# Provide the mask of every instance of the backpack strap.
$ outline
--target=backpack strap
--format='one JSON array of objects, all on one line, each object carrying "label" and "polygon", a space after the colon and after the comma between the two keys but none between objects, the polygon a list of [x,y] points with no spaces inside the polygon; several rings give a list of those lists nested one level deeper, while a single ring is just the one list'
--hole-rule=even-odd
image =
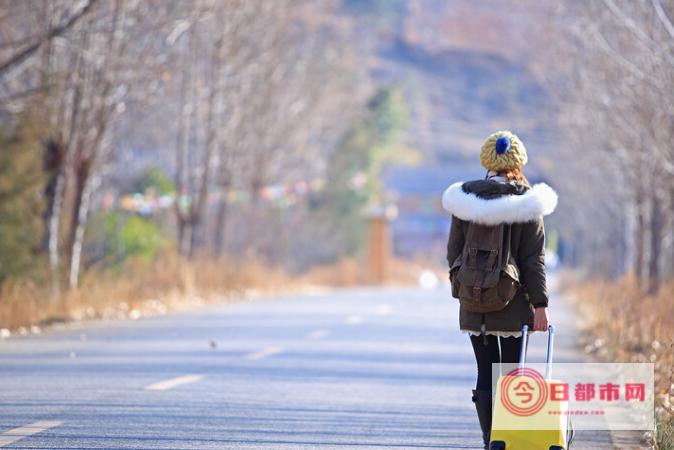
[{"label": "backpack strap", "polygon": [[494,268],[496,263],[496,259],[498,254],[498,250],[494,249],[492,249],[488,257],[486,265],[486,270],[491,272]]},{"label": "backpack strap", "polygon": [[503,224],[503,237],[505,238],[502,250],[502,254],[498,256],[500,256],[500,263],[503,268],[509,263],[511,255],[511,248],[512,228],[512,224]]},{"label": "backpack strap", "polygon": [[468,250],[467,260],[466,263],[468,268],[472,270],[476,270],[477,268],[477,253],[478,249],[475,247],[469,247]]}]

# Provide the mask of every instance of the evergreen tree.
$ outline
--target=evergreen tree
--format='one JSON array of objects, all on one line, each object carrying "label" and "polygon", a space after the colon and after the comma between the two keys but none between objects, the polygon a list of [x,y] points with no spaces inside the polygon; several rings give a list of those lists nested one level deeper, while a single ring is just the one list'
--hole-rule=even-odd
[{"label": "evergreen tree", "polygon": [[40,268],[41,264],[37,264],[43,235],[44,187],[42,144],[37,136],[38,124],[34,124],[29,121],[23,121],[13,130],[0,132],[0,283],[11,277],[23,276]]},{"label": "evergreen tree", "polygon": [[315,222],[328,224],[330,242],[323,243],[327,247],[331,247],[334,255],[352,255],[364,248],[367,229],[365,212],[369,206],[384,204],[384,187],[381,179],[383,170],[388,163],[414,163],[418,158],[417,153],[404,146],[409,114],[403,95],[397,88],[386,88],[378,91],[369,103],[366,117],[348,131],[329,161],[325,190],[313,201],[314,207]]}]

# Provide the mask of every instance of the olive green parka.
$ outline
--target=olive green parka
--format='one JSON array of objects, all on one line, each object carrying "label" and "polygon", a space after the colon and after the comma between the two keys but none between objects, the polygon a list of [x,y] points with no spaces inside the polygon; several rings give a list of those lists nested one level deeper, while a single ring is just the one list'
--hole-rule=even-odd
[{"label": "olive green parka", "polygon": [[465,239],[468,222],[490,225],[506,224],[504,239],[510,239],[510,252],[518,268],[521,286],[512,301],[502,310],[488,313],[477,313],[468,311],[461,307],[459,318],[461,330],[477,333],[484,331],[488,334],[505,334],[520,331],[524,324],[532,325],[534,307],[548,306],[545,269],[545,242],[543,216],[549,214],[555,209],[557,202],[557,194],[543,182],[530,187],[518,182],[508,182],[489,179],[453,184],[444,192],[442,200],[444,209],[452,215],[452,221],[447,248],[447,259],[450,269],[460,261]]}]

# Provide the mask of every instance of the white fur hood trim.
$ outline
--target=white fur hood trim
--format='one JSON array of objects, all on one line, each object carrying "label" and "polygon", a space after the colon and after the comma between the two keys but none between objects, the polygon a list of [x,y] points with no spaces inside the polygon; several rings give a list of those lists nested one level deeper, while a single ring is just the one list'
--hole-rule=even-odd
[{"label": "white fur hood trim", "polygon": [[558,199],[556,192],[545,183],[538,183],[521,195],[506,195],[492,199],[486,199],[480,198],[474,194],[464,192],[462,188],[463,182],[456,182],[444,191],[442,198],[443,208],[449,213],[461,219],[485,225],[496,225],[502,223],[522,223],[535,220],[552,213],[556,207]]}]

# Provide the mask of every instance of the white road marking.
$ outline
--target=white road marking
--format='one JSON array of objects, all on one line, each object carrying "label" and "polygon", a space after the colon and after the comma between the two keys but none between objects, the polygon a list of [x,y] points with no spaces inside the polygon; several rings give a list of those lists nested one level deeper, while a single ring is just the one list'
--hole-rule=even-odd
[{"label": "white road marking", "polygon": [[10,430],[0,434],[0,448],[16,442],[26,437],[40,433],[54,427],[61,425],[63,421],[50,421],[47,420],[43,421],[39,421],[20,427]]},{"label": "white road marking", "polygon": [[247,360],[258,360],[270,356],[280,353],[284,350],[280,347],[269,346],[259,351],[250,353],[244,356]]},{"label": "white road marking", "polygon": [[191,374],[165,380],[146,386],[144,390],[149,390],[162,391],[170,389],[181,385],[195,382],[200,380],[204,378],[204,375],[195,374]]},{"label": "white road marking", "polygon": [[345,319],[345,323],[350,325],[354,325],[359,324],[363,322],[363,317],[359,315],[350,315]]},{"label": "white road marking", "polygon": [[327,329],[318,329],[307,334],[305,338],[313,340],[321,339],[329,335],[330,331]]},{"label": "white road marking", "polygon": [[381,304],[376,308],[375,313],[376,314],[380,316],[388,316],[392,314],[393,310],[392,306],[388,304]]}]

